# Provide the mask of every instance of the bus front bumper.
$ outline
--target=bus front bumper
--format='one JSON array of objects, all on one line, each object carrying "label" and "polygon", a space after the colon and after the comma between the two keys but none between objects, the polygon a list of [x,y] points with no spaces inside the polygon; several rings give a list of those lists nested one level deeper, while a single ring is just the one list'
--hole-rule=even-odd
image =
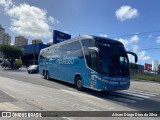
[{"label": "bus front bumper", "polygon": [[97,78],[98,82],[97,87],[98,91],[112,91],[121,90],[125,90],[129,89],[130,85],[130,77],[122,78],[109,78],[108,80],[108,77],[106,78],[101,79]]}]

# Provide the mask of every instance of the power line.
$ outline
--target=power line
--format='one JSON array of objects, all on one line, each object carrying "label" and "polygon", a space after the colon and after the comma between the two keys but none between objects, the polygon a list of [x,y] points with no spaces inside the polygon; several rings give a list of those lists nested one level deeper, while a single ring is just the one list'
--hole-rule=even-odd
[{"label": "power line", "polygon": [[93,33],[106,34],[125,34],[123,33],[114,33],[110,32],[112,33],[107,32],[109,33],[102,31],[89,31],[77,30],[70,30],[64,29],[66,30],[60,30],[63,31],[69,31],[79,33],[87,33],[85,34],[89,33]]},{"label": "power line", "polygon": [[136,35],[143,35],[147,34],[160,33],[160,30],[155,30],[157,31],[150,31],[144,32],[134,33],[128,34],[124,34],[120,36],[116,36],[119,37],[124,37]]},{"label": "power line", "polygon": [[147,50],[145,51],[152,50],[159,50],[160,48],[145,48],[143,49],[144,48],[138,50]]},{"label": "power line", "polygon": [[136,33],[127,33],[129,34],[121,33],[114,33],[110,32],[112,33],[107,32],[109,33],[102,31],[90,31],[76,30],[69,30],[66,29],[62,31],[68,31],[80,33],[87,33],[85,34],[90,33],[94,33],[101,34],[105,34],[109,35],[110,34],[114,35],[119,34],[119,36],[113,36],[116,37],[124,37],[136,35],[143,35],[147,34],[160,33],[160,30],[148,31]]},{"label": "power line", "polygon": [[152,46],[146,46],[140,48],[145,49],[151,48],[160,47],[160,45],[156,45]]},{"label": "power line", "polygon": [[[131,33],[127,34],[121,33],[108,33],[104,32],[100,31],[102,32],[98,31],[94,32],[84,31],[79,31],[75,30],[77,31],[73,30],[65,30],[68,31],[76,32],[81,33],[79,32],[88,33],[94,33],[105,34],[109,35],[110,34],[115,34],[113,35],[118,34],[123,34],[119,36],[115,36],[118,37],[123,37],[137,35],[141,35],[152,34],[155,33],[153,34],[157,33],[160,33],[160,30],[148,31],[136,33]],[[153,46],[146,46],[139,49],[140,51],[144,50],[148,51],[151,50],[158,50],[159,52],[160,46],[160,45],[155,45]]]}]

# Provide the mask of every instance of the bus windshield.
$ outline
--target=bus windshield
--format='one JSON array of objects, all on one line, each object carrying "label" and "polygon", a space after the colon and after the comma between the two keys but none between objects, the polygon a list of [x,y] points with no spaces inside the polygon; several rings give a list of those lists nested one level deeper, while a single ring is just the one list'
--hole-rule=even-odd
[{"label": "bus windshield", "polygon": [[117,42],[113,42],[105,40],[106,41],[102,40],[104,41],[97,40],[99,41],[96,41],[96,47],[100,48],[99,49],[99,61],[101,69],[102,74],[109,76],[116,77],[125,77],[129,76],[129,61],[127,55],[127,54],[124,47],[121,43]]}]

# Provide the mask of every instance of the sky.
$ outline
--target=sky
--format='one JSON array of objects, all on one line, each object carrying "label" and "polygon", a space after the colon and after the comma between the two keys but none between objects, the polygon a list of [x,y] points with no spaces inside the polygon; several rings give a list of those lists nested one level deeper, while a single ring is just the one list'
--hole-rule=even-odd
[{"label": "sky", "polygon": [[[0,24],[5,28],[5,32],[9,33],[12,38],[12,45],[14,42],[15,36],[22,35],[28,38],[30,44],[33,39],[42,39],[44,43],[46,43],[53,40],[53,30],[58,30],[70,34],[74,37],[81,35],[93,35],[102,36],[114,39],[122,42],[127,50],[137,53],[139,59],[138,64],[144,65],[144,63],[152,63],[152,60],[158,60],[160,64],[160,17],[159,13],[160,9],[160,1],[158,0],[120,0],[0,0]],[[132,61],[132,58],[129,59]]]}]

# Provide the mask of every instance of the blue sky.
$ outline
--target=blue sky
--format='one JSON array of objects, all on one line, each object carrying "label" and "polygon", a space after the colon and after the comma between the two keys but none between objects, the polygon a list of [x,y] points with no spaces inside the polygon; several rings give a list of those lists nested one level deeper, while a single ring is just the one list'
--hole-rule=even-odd
[{"label": "blue sky", "polygon": [[139,64],[150,63],[154,60],[159,60],[159,64],[160,62],[160,18],[159,14],[160,8],[160,0],[137,0],[139,1],[131,0],[0,0],[0,23],[12,37],[12,44],[16,35],[23,35],[28,38],[30,44],[32,39],[42,39],[46,43],[52,40],[52,31],[55,29],[71,34],[73,37],[86,34],[104,36],[118,40],[124,43],[126,49],[137,53],[139,57]]}]

